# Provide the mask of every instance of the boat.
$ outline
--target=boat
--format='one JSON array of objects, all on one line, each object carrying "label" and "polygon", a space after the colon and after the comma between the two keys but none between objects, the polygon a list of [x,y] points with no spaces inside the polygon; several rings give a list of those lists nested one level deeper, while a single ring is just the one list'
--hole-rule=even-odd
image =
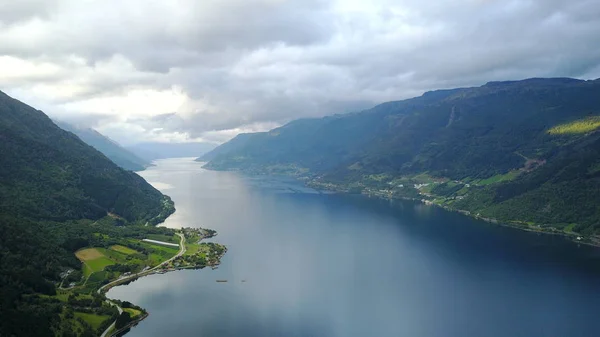
[{"label": "boat", "polygon": [[222,283],[225,282],[229,282],[226,280],[216,280],[216,282]]}]

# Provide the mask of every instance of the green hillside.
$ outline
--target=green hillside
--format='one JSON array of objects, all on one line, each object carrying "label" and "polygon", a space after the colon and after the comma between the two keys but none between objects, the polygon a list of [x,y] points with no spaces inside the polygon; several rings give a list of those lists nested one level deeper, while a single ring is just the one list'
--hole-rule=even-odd
[{"label": "green hillside", "polygon": [[530,227],[564,229],[589,234],[600,232],[600,206],[598,120],[600,113],[600,80],[586,81],[563,78],[501,82],[491,82],[480,87],[433,91],[412,99],[385,103],[365,111],[316,119],[298,120],[268,132],[239,136],[199,159],[208,161],[207,168],[219,170],[238,170],[259,174],[287,174],[305,177],[315,187],[396,197],[408,197],[428,200],[452,209],[464,210],[481,216]]},{"label": "green hillside", "polygon": [[59,128],[44,114],[0,92],[0,150],[3,159],[0,168],[0,212],[24,215],[31,218],[59,221],[84,218],[97,219],[113,213],[131,222],[159,222],[160,211],[166,199],[160,192],[148,184],[137,174],[123,170],[106,158],[103,154],[86,144],[74,135]]},{"label": "green hillside", "polygon": [[96,131],[92,129],[79,127],[63,122],[55,122],[59,127],[76,135],[87,144],[93,147],[102,153],[117,165],[127,170],[134,171],[139,171],[143,170],[151,165],[151,163],[145,160],[140,158],[135,154],[121,146],[117,143]]},{"label": "green hillside", "polygon": [[[116,309],[103,305],[103,297],[94,295],[90,291],[74,294],[68,300],[58,287],[63,281],[74,282],[81,278],[81,264],[75,257],[74,252],[112,234],[118,237],[127,234],[130,228],[140,231],[150,228],[160,232],[160,229],[148,226],[127,226],[159,223],[174,211],[173,202],[135,173],[121,169],[102,154],[82,141],[74,135],[59,128],[44,114],[0,92],[0,151],[2,158],[0,165],[0,336],[94,336],[100,328],[97,321],[87,322],[93,315],[101,320],[114,314]],[[74,271],[67,278],[66,271]]]}]

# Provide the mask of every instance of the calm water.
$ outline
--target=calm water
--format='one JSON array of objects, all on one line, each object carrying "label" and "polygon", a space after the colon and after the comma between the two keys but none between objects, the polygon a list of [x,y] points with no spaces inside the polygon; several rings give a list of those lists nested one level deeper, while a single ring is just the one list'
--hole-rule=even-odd
[{"label": "calm water", "polygon": [[[228,246],[229,250],[218,270],[182,271],[143,278],[129,285],[112,289],[108,296],[133,302],[149,310],[150,316],[126,336],[225,336],[305,336],[364,337],[388,336],[435,337],[600,336],[600,255],[598,250],[576,245],[559,238],[538,235],[495,226],[436,208],[408,202],[392,202],[353,196],[320,194],[288,182],[246,178],[234,173],[206,171],[189,159],[163,160],[141,175],[174,199],[178,211],[165,224],[170,227],[201,226],[216,229],[219,233],[215,240]],[[216,279],[228,279],[229,283],[215,283]]]}]

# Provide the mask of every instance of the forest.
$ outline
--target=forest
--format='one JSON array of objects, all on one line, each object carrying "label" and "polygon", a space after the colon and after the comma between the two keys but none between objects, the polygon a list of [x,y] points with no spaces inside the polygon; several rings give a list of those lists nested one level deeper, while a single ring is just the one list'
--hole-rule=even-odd
[{"label": "forest", "polygon": [[[240,135],[197,160],[209,162],[204,167],[216,170],[237,170],[252,174],[285,174],[301,178],[313,186],[357,193],[361,192],[428,200],[452,209],[462,210],[501,221],[546,227],[589,235],[600,234],[600,159],[598,142],[600,123],[600,80],[587,81],[565,78],[533,78],[521,81],[491,82],[479,87],[432,91],[411,99],[384,103],[364,111],[321,118],[296,120],[267,132]],[[454,185],[434,186],[449,181]],[[432,178],[426,181],[418,178],[424,175]]]},{"label": "forest", "polygon": [[[90,314],[81,310],[93,311],[99,317],[109,317],[116,311],[103,304],[103,297],[90,291],[65,299],[59,287],[67,271],[74,271],[66,277],[67,281],[81,277],[81,263],[73,253],[83,247],[107,244],[106,237],[123,238],[141,237],[149,233],[161,234],[167,230],[143,225],[158,224],[174,212],[174,205],[170,198],[162,194],[137,175],[119,167],[95,149],[87,145],[72,133],[60,129],[43,113],[0,92],[0,196],[0,336],[95,336],[101,327],[91,325]],[[87,303],[84,309],[81,303]]]}]

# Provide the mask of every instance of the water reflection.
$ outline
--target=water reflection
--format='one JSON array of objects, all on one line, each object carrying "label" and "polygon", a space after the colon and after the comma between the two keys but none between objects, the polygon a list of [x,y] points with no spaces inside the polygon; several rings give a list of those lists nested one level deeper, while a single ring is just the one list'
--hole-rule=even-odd
[{"label": "water reflection", "polygon": [[[166,226],[207,226],[220,231],[215,240],[228,245],[229,250],[218,270],[185,271],[143,278],[130,285],[113,289],[108,295],[134,302],[148,309],[152,315],[127,336],[166,336],[176,331],[178,336],[522,336],[591,336],[595,333],[594,318],[600,309],[597,287],[599,276],[598,251],[587,247],[577,247],[559,238],[536,235],[495,226],[417,203],[371,199],[361,197],[310,193],[289,181],[242,177],[234,173],[209,172],[190,160],[168,160],[142,173],[148,180],[173,185],[167,192],[176,202],[177,212],[167,221]],[[216,279],[228,279],[228,283],[216,283]]]}]

